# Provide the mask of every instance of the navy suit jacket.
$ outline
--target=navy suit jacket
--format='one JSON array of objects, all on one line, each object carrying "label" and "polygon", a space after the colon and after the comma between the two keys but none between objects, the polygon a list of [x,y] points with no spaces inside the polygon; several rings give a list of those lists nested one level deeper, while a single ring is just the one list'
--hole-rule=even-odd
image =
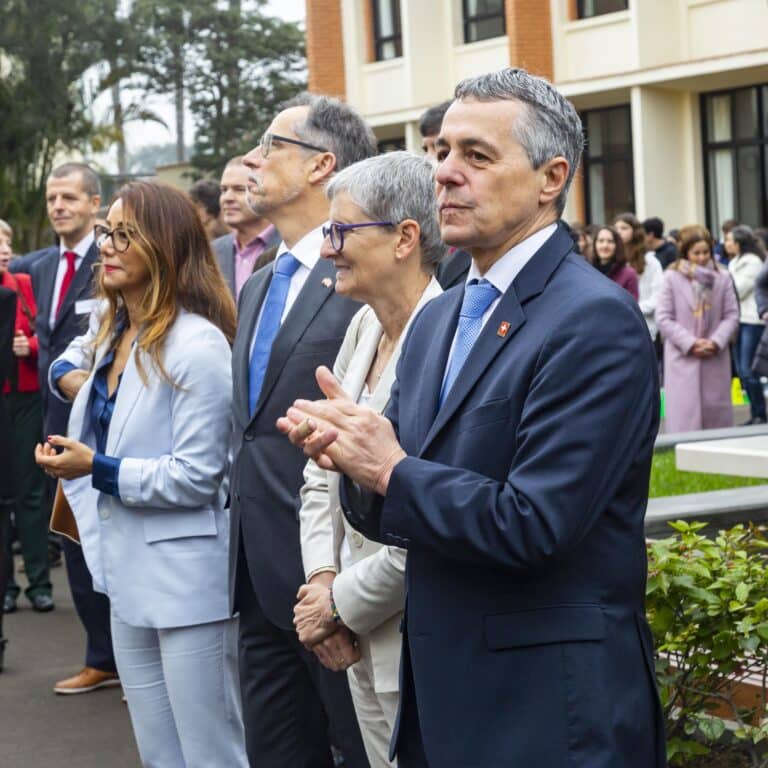
[{"label": "navy suit jacket", "polygon": [[264,266],[246,282],[240,294],[238,327],[232,355],[233,381],[233,462],[231,488],[231,597],[233,608],[237,608],[235,596],[238,580],[248,578],[248,573],[238,573],[239,547],[243,550],[254,589],[262,610],[273,624],[291,631],[297,590],[305,581],[301,558],[298,515],[306,456],[277,430],[276,421],[297,398],[317,399],[323,396],[315,381],[315,369],[321,365],[332,367],[350,320],[361,305],[334,293],[335,269],[331,261],[320,259],[311,272],[280,328],[273,345],[260,396],[253,417],[249,413],[249,366],[251,342],[258,315],[273,275],[272,263]]},{"label": "navy suit jacket", "polygon": [[643,527],[653,446],[659,419],[659,394],[654,351],[641,313],[633,300],[576,254],[566,228],[561,224],[500,299],[440,409],[438,398],[463,294],[460,286],[431,301],[413,323],[402,352],[388,412],[407,456],[394,469],[386,497],[367,508],[349,491],[343,501],[350,521],[370,537],[408,549],[401,706],[416,706],[428,763],[443,768],[506,768],[513,765],[553,768],[657,768],[665,765],[663,724],[655,684],[652,642],[644,613],[646,558]]},{"label": "navy suit jacket", "polygon": [[86,332],[88,326],[89,312],[77,312],[77,303],[92,298],[94,286],[92,265],[97,262],[98,252],[96,245],[92,244],[76,272],[54,326],[50,327],[49,320],[60,254],[58,246],[49,247],[46,253],[36,258],[30,269],[37,310],[35,326],[39,344],[38,365],[44,420],[44,434],[66,434],[71,405],[56,398],[50,392],[48,384],[48,369],[50,364],[65,351],[72,339]]},{"label": "navy suit jacket", "polygon": [[10,262],[9,271],[12,273],[22,273],[29,274],[33,265],[42,258],[48,255],[51,250],[50,246],[45,248],[30,252],[21,257],[15,258]]}]

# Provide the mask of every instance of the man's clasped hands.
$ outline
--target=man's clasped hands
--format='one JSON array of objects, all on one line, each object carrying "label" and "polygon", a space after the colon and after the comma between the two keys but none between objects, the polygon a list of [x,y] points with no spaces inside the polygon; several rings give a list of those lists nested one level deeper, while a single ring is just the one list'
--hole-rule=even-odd
[{"label": "man's clasped hands", "polygon": [[[316,373],[317,382],[326,399],[318,401],[297,400],[284,417],[277,420],[277,427],[295,445],[300,448],[323,469],[342,473],[364,488],[385,496],[394,466],[406,456],[398,442],[390,421],[372,409],[359,405],[345,393],[328,368],[320,366]],[[294,622],[300,641],[317,655],[323,665],[334,671],[345,669],[360,660],[360,652],[354,635],[341,621],[334,618],[331,587],[335,574],[321,571],[299,590],[294,611]]]}]

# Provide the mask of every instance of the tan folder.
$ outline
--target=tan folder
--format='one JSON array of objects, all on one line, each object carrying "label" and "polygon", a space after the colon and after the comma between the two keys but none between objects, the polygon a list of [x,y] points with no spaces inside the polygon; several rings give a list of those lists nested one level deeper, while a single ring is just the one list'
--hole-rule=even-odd
[{"label": "tan folder", "polygon": [[76,521],[74,515],[63,491],[61,480],[57,484],[51,519],[49,527],[52,532],[65,536],[74,542],[80,545],[80,539]]}]

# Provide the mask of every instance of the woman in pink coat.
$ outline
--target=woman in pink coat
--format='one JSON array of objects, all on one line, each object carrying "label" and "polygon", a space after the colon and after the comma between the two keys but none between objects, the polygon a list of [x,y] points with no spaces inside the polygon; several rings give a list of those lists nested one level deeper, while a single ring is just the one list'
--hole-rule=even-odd
[{"label": "woman in pink coat", "polygon": [[664,382],[667,432],[683,432],[732,426],[730,340],[738,328],[739,316],[738,305],[732,281],[727,271],[720,269],[712,257],[712,238],[704,227],[694,226],[681,229],[680,259],[664,272],[664,283],[656,307],[656,321],[664,339]]}]

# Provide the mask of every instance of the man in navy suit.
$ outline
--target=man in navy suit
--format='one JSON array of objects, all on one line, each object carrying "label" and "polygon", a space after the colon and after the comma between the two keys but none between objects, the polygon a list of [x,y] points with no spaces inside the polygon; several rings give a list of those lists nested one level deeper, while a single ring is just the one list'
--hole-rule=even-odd
[{"label": "man in navy suit", "polygon": [[[71,406],[50,394],[48,383],[48,367],[67,347],[73,338],[85,332],[93,304],[93,277],[98,255],[94,240],[93,227],[100,203],[100,183],[98,175],[87,165],[80,163],[66,163],[53,170],[46,184],[47,211],[51,225],[60,242],[37,257],[29,268],[38,310],[35,325],[39,343],[38,366],[43,406],[44,435],[66,434]],[[92,580],[79,545],[65,539],[63,545],[72,597],[87,638],[85,665],[75,676],[56,683],[54,691],[61,694],[85,693],[107,685],[116,685],[117,676],[111,641],[108,598],[92,590]],[[85,376],[84,372],[74,370],[59,381],[61,390],[73,399]]]},{"label": "man in navy suit", "polygon": [[666,764],[663,725],[655,683],[652,644],[644,613],[646,558],[643,529],[652,451],[660,417],[655,354],[640,311],[630,297],[583,262],[559,216],[583,146],[581,122],[573,107],[549,83],[520,70],[509,69],[460,82],[438,138],[437,192],[444,241],[472,252],[468,281],[429,303],[415,321],[402,349],[397,382],[385,419],[349,400],[326,369],[317,373],[327,401],[299,401],[279,426],[323,466],[345,472],[343,505],[349,521],[369,538],[408,549],[400,715],[392,746],[402,768],[503,768],[514,766],[562,768],[660,768]]},{"label": "man in navy suit", "polygon": [[[238,326],[232,354],[234,451],[231,485],[231,568],[233,607],[240,612],[240,674],[247,753],[252,765],[273,768],[333,768],[332,744],[341,750],[347,768],[362,768],[368,765],[345,674],[328,670],[299,641],[293,623],[293,608],[305,575],[301,559],[298,514],[305,456],[281,437],[274,422],[296,398],[320,396],[313,374],[318,365],[332,365],[351,319],[359,305],[334,293],[334,265],[319,256],[330,207],[323,188],[335,172],[376,152],[374,134],[355,111],[335,99],[306,95],[290,101],[271,123],[259,146],[247,153],[243,161],[250,170],[248,196],[254,213],[271,221],[282,236],[275,261],[259,270],[245,284],[239,298]],[[358,653],[346,628],[328,637],[323,649],[352,662]],[[313,578],[330,582],[335,574],[322,572]]]}]

